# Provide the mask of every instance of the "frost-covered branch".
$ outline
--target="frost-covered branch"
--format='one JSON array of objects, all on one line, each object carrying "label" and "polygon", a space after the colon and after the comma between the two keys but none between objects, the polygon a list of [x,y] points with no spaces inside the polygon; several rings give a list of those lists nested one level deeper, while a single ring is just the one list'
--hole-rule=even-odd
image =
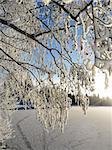
[{"label": "frost-covered branch", "polygon": [[[60,1],[56,0],[48,0],[41,3],[36,2],[33,0],[23,0],[19,1],[11,0],[0,2],[0,55],[1,77],[5,76],[5,88],[3,89],[4,97],[11,101],[18,98],[31,99],[33,98],[37,111],[40,115],[42,123],[47,127],[50,125],[54,127],[57,121],[58,125],[63,129],[67,114],[69,101],[68,94],[70,93],[74,95],[77,101],[81,106],[85,112],[89,104],[88,96],[94,89],[94,68],[97,67],[104,72],[109,72],[110,76],[112,69],[111,65],[112,57],[112,2],[109,0],[88,0],[90,1],[82,0],[64,0]],[[12,87],[17,90],[14,91]],[[13,78],[16,77],[17,81]],[[52,121],[53,117],[55,122]],[[108,78],[107,74],[106,78]]]}]

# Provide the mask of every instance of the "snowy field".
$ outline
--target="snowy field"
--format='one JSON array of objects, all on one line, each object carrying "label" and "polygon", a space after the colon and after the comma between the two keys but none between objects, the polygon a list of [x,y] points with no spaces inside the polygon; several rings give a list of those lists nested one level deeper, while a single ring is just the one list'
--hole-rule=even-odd
[{"label": "snowy field", "polygon": [[72,107],[69,113],[69,117],[67,125],[65,127],[65,132],[61,133],[59,129],[55,129],[54,131],[50,131],[50,133],[45,132],[42,127],[37,118],[34,110],[27,110],[23,111],[23,110],[16,112],[13,116],[13,124],[16,131],[16,138],[9,141],[8,140],[8,144],[10,148],[10,150],[112,150],[112,107],[90,107],[86,116],[82,112],[81,108],[77,107]]}]

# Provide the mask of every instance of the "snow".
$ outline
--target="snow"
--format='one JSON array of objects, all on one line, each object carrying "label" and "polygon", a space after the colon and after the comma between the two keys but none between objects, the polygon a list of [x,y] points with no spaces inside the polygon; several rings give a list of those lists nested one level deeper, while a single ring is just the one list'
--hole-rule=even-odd
[{"label": "snow", "polygon": [[34,110],[24,110],[18,111],[14,114],[13,115],[12,120],[14,127],[16,131],[16,138],[15,138],[11,140],[7,141],[10,148],[10,150],[112,150],[112,107],[89,107],[87,115],[83,115],[81,108],[77,107],[72,107],[70,110],[67,124],[65,127],[64,133],[61,133],[60,129],[56,129],[53,131],[51,130],[48,134],[45,130],[44,131],[42,126],[38,120],[36,114]]}]

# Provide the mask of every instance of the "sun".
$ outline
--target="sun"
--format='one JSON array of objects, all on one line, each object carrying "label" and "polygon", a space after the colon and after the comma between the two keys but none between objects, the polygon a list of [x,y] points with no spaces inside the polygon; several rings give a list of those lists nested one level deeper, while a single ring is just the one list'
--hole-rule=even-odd
[{"label": "sun", "polygon": [[105,74],[103,73],[99,70],[96,71],[95,80],[95,93],[97,96],[98,94],[100,98],[107,97],[112,98],[112,76],[109,76],[108,79],[108,86],[109,87],[105,88]]}]

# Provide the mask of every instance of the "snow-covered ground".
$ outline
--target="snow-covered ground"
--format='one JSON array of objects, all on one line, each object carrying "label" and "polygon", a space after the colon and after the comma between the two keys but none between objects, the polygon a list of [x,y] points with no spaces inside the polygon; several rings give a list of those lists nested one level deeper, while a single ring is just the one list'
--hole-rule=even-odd
[{"label": "snow-covered ground", "polygon": [[72,107],[69,113],[68,123],[65,127],[65,129],[64,133],[61,133],[59,129],[55,129],[54,131],[50,131],[50,133],[45,132],[42,127],[37,118],[34,110],[23,110],[16,112],[13,116],[13,124],[16,131],[16,138],[9,141],[8,140],[8,144],[11,150],[112,150],[112,107],[89,107],[87,115],[83,115],[81,108],[77,107]]}]

